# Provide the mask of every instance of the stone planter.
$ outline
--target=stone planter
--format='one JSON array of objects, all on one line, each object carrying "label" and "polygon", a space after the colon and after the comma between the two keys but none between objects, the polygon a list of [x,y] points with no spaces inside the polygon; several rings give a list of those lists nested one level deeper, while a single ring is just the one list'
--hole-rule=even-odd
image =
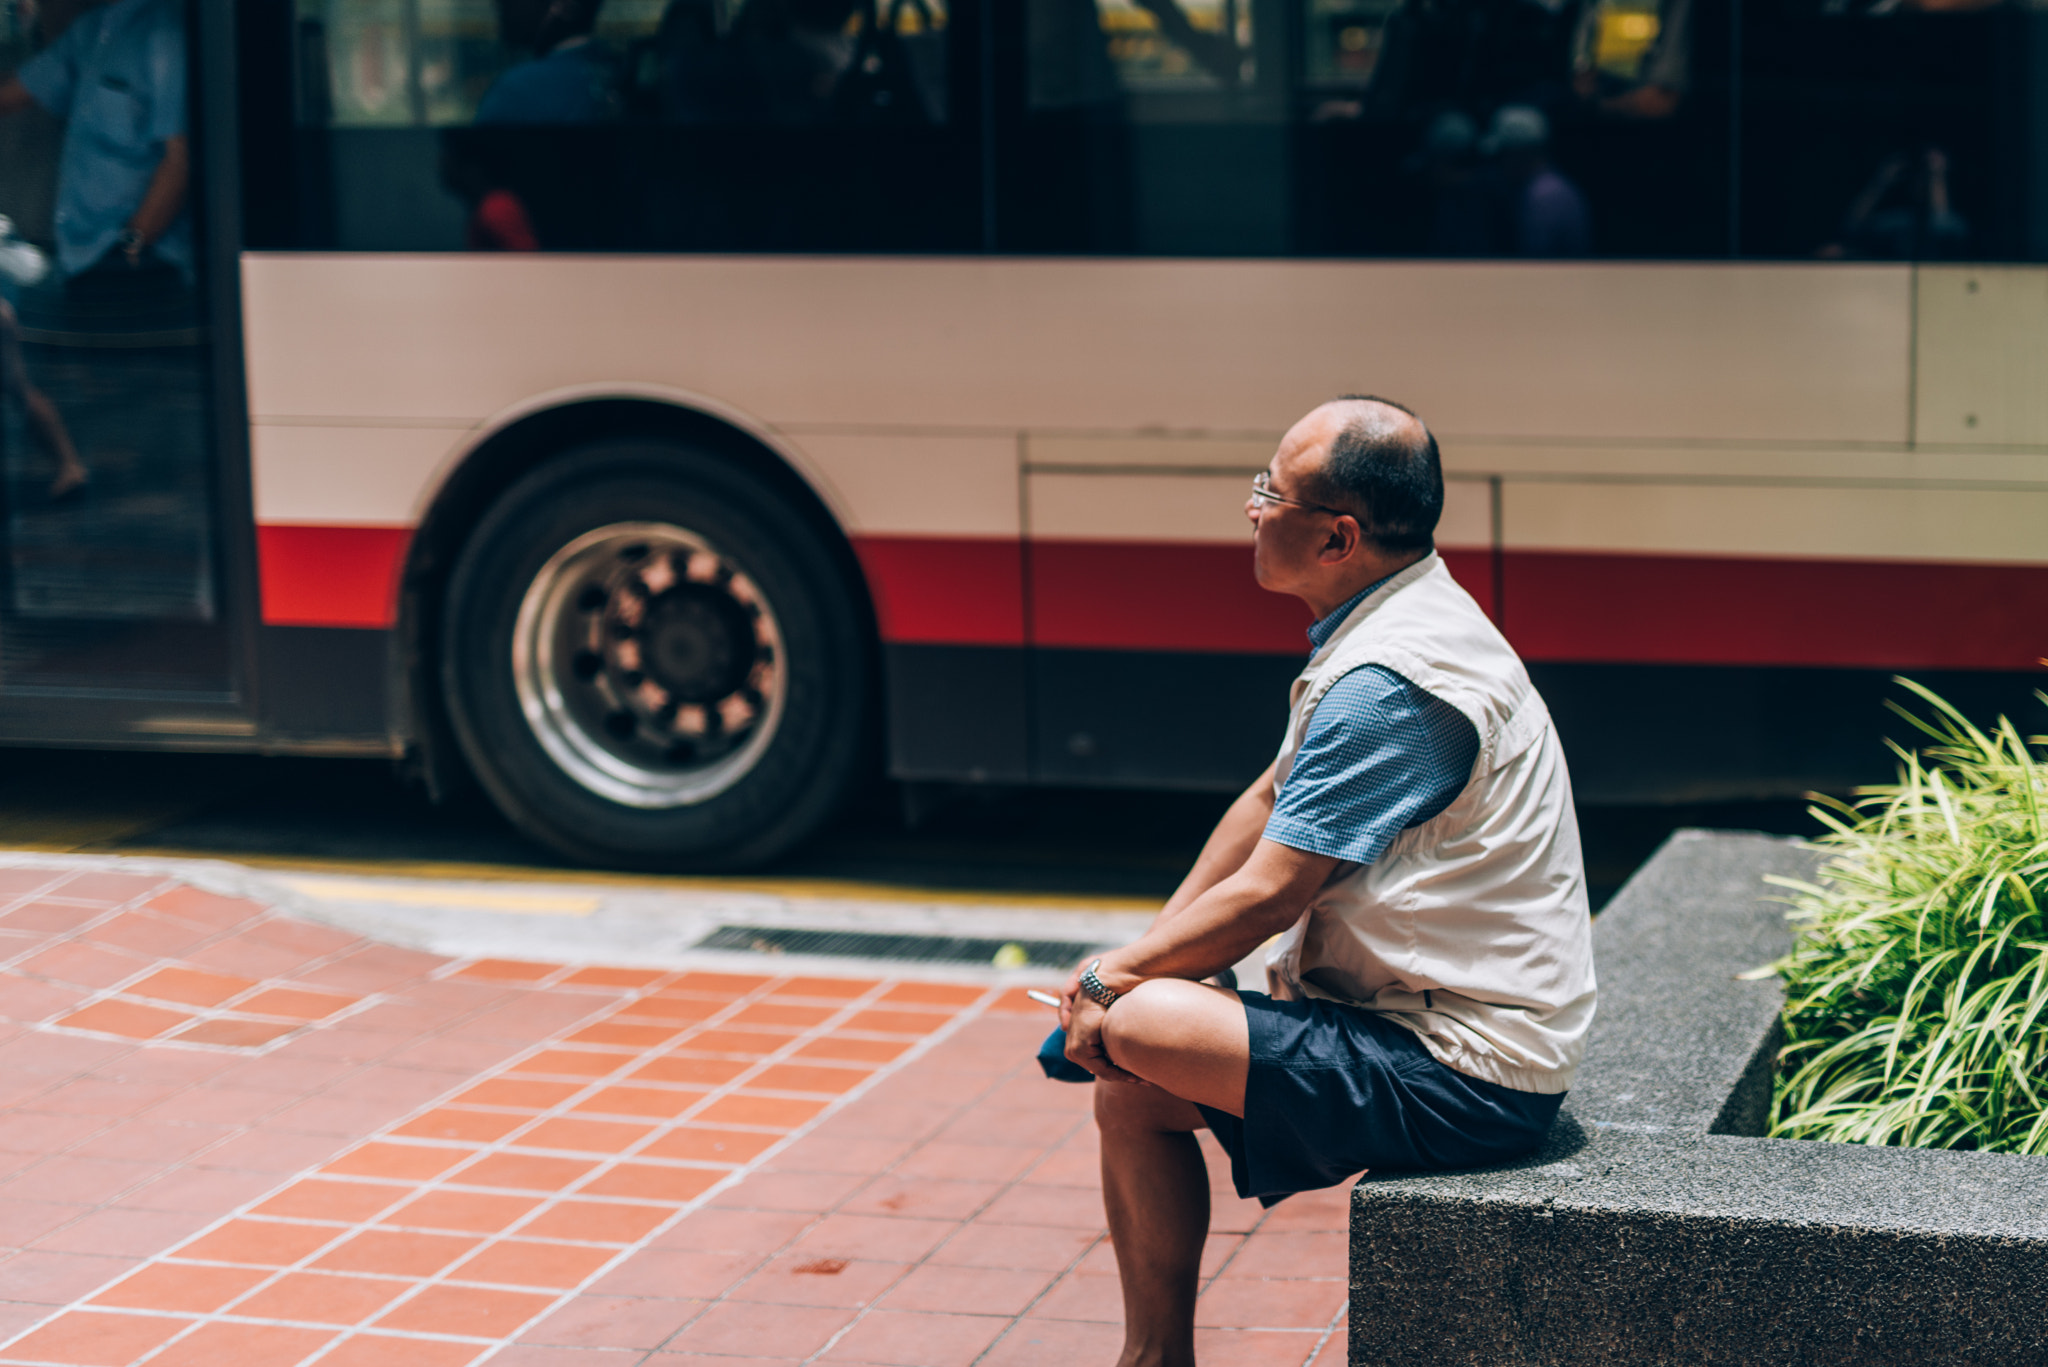
[{"label": "stone planter", "polygon": [[1788,948],[1783,906],[1760,880],[1767,872],[1809,877],[1818,858],[1785,839],[1688,831],[1674,836],[1595,922],[1602,1005],[1577,1084],[1543,1153],[1512,1167],[1446,1175],[1369,1175],[1355,1188],[1351,1229],[1350,1367],[1545,1367],[1666,1364],[2048,1365],[2048,1159],[1763,1139],[1776,1039],[1780,984],[1736,980]]}]

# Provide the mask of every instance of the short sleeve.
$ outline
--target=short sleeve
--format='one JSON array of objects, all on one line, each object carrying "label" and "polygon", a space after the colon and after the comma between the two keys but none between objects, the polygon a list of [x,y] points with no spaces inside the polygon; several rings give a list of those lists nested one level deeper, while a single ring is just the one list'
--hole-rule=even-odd
[{"label": "short sleeve", "polygon": [[149,135],[152,142],[161,143],[188,132],[188,73],[185,36],[181,21],[173,10],[151,30],[148,54],[151,93]]},{"label": "short sleeve", "polygon": [[1461,712],[1390,669],[1371,664],[1352,671],[1333,684],[1318,703],[1264,832],[1266,838],[1299,850],[1362,864],[1373,863],[1401,831],[1421,824],[1445,810],[1466,785],[1479,750],[1477,730]]},{"label": "short sleeve", "polygon": [[76,87],[79,48],[87,33],[97,28],[98,16],[89,12],[76,19],[55,42],[23,64],[15,73],[36,103],[46,111],[60,118],[69,117]]}]

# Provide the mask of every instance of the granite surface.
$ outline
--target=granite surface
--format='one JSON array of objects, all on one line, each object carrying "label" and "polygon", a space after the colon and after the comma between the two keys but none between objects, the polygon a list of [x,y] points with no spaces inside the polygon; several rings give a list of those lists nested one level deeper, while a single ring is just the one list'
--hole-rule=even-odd
[{"label": "granite surface", "polygon": [[1784,889],[1763,882],[1766,875],[1808,879],[1818,871],[1820,856],[1792,841],[1769,836],[1685,831],[1675,835],[1594,921],[1594,953],[1600,993],[1596,1018],[1568,1105],[1584,1124],[1648,1133],[1763,1132],[1782,988],[1775,979],[1744,981],[1737,976],[1772,962],[1790,949]]},{"label": "granite surface", "polygon": [[1367,1176],[1353,1194],[1351,1367],[1693,1364],[2048,1364],[2048,1159],[1759,1139],[1775,1041],[1778,983],[1734,976],[1777,957],[1788,943],[1780,891],[1761,882],[1766,873],[1802,878],[1815,868],[1815,854],[1771,837],[1684,832],[1673,838],[1595,923],[1602,1009],[1578,1084],[1544,1151],[1520,1164],[1474,1173]]}]

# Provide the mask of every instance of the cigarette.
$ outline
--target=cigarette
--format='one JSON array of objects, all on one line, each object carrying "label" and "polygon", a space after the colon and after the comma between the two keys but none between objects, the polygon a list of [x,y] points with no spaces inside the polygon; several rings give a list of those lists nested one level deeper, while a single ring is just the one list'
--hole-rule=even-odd
[{"label": "cigarette", "polygon": [[1058,1008],[1061,1004],[1060,998],[1036,989],[1027,989],[1026,994],[1029,998],[1049,1007]]}]

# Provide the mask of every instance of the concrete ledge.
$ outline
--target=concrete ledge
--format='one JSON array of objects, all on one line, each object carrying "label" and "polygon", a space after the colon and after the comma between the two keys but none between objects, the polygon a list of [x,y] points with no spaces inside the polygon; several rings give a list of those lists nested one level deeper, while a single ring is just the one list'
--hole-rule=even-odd
[{"label": "concrete ledge", "polygon": [[1350,1355],[1351,1367],[1696,1364],[2048,1364],[2048,1159],[1761,1139],[1781,1001],[1775,981],[1740,983],[1734,975],[1777,957],[1790,941],[1764,873],[1810,874],[1816,857],[1781,839],[1684,831],[1667,844],[1595,923],[1603,1002],[1579,1081],[1544,1152],[1514,1167],[1456,1174],[1367,1176],[1353,1193]]}]

